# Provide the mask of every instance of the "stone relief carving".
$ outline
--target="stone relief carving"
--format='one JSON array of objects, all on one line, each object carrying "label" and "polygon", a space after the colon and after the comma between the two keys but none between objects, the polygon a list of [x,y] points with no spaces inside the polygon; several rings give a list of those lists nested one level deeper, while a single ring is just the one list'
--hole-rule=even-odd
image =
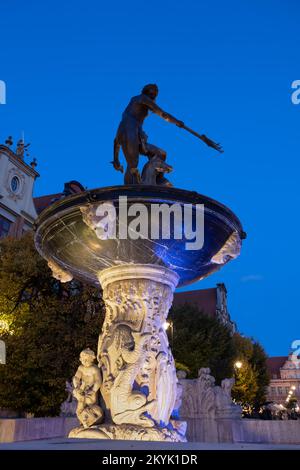
[{"label": "stone relief carving", "polygon": [[[151,414],[151,408],[154,400],[147,400],[147,395],[140,390],[134,390],[134,384],[137,384],[137,375],[144,361],[145,352],[144,351],[144,346],[149,334],[142,335],[133,331],[126,325],[118,325],[114,332],[112,341],[115,348],[116,354],[115,353],[117,370],[115,378],[110,389],[110,408],[112,420],[116,424],[138,424],[148,427],[153,427],[155,423],[152,419],[144,415],[145,411]],[[109,354],[113,354],[112,348]]]},{"label": "stone relief carving", "polygon": [[[185,442],[186,422],[180,420],[179,411],[182,402],[180,414],[186,418],[241,418],[241,407],[232,403],[231,394],[234,379],[223,379],[221,386],[217,386],[209,368],[200,368],[198,379],[188,380],[185,372],[179,370],[177,378],[174,360],[169,345],[164,326],[173,297],[174,280],[165,268],[157,266],[147,265],[147,269],[142,265],[123,265],[109,268],[101,272],[99,277],[103,290],[103,297],[106,307],[106,314],[101,333],[99,337],[97,354],[98,366],[93,363],[95,356],[91,350],[86,350],[81,353],[81,363],[74,378],[74,389],[73,394],[78,400],[77,413],[81,426],[72,430],[68,436],[87,438],[158,440]],[[99,407],[99,391],[104,405]],[[101,422],[105,414],[105,423]]]},{"label": "stone relief carving", "polygon": [[[174,360],[170,349],[166,332],[163,326],[173,299],[173,288],[174,273],[168,281],[167,270],[158,266],[147,265],[147,272],[142,264],[139,272],[137,266],[124,265],[109,268],[102,279],[103,297],[106,307],[106,314],[101,333],[99,337],[97,358],[101,375],[100,391],[105,407],[106,423],[99,426],[91,425],[86,429],[82,426],[73,430],[69,436],[86,437],[135,439],[139,435],[138,439],[180,441],[185,441],[186,423],[180,422],[173,411],[180,401],[178,394],[179,389]],[[107,272],[112,276],[106,283]],[[130,269],[135,270],[131,277]],[[120,272],[120,279],[115,272]],[[81,408],[77,414],[82,415]]]},{"label": "stone relief carving", "polygon": [[[115,423],[119,421],[137,424],[137,418],[143,420],[143,425],[152,426],[156,423],[168,423],[175,402],[177,377],[173,358],[170,350],[166,333],[162,325],[165,321],[174,295],[170,287],[153,281],[142,279],[131,279],[113,282],[104,289],[103,295],[107,311],[102,333],[99,339],[98,352],[98,359],[103,375],[102,393],[107,407],[111,412],[112,419]],[[117,396],[122,395],[126,414],[121,415],[117,412],[121,405],[119,400],[115,398],[117,390]],[[129,395],[132,394],[139,406],[135,410],[128,407]],[[137,416],[140,405],[143,413],[147,412],[152,418]],[[121,331],[123,335],[122,345],[120,338]]]},{"label": "stone relief carving", "polygon": [[[5,187],[8,193],[8,196],[16,202],[24,197],[25,187],[25,178],[23,174],[19,169],[14,167],[9,170],[7,175]],[[14,176],[18,177],[19,183],[19,187],[17,191],[13,191],[11,187],[11,182]]]},{"label": "stone relief carving", "polygon": [[115,214],[115,210],[113,202],[107,201],[104,204],[107,209],[112,208],[112,211],[108,210],[105,215],[101,215],[97,214],[98,206],[92,205],[80,207],[80,209],[84,223],[95,232],[96,236],[101,239],[105,239],[113,236],[113,233],[108,230],[111,226],[114,233],[116,227],[115,225],[116,221],[113,214]]},{"label": "stone relief carving", "polygon": [[76,398],[73,395],[73,390],[74,388],[72,383],[68,381],[66,381],[66,385],[65,389],[68,395],[66,400],[61,404],[60,411],[60,416],[68,417],[75,416],[76,416],[77,402]]},{"label": "stone relief carving", "polygon": [[239,256],[241,249],[241,240],[238,232],[234,231],[228,238],[225,243],[219,251],[211,258],[211,262],[214,263],[222,265],[235,258]]},{"label": "stone relief carving", "polygon": [[184,418],[241,418],[241,407],[232,402],[231,393],[232,386],[234,385],[234,379],[224,379],[221,384],[221,386],[215,386],[215,379],[210,373],[210,368],[201,368],[197,379],[190,380],[186,379],[181,379],[180,382],[183,387],[183,392],[181,413]]},{"label": "stone relief carving", "polygon": [[65,283],[71,281],[73,278],[72,274],[69,272],[62,269],[59,265],[52,261],[48,261],[48,266],[51,270],[52,272],[52,276],[56,279],[63,283]]},{"label": "stone relief carving", "polygon": [[161,428],[153,427],[149,428],[135,425],[127,425],[129,424],[117,425],[112,423],[108,423],[95,427],[95,426],[85,429],[79,427],[75,428],[69,433],[69,437],[74,438],[102,439],[127,440],[152,441],[182,442],[186,442],[186,439],[177,431],[171,430],[167,428]]},{"label": "stone relief carving", "polygon": [[[171,417],[177,420],[179,419],[179,411],[181,407],[182,403],[183,386],[179,380],[177,380],[176,389],[176,396],[174,405],[174,409],[172,410]],[[176,374],[178,379],[182,379],[186,378],[186,372],[180,370],[176,372]]]}]

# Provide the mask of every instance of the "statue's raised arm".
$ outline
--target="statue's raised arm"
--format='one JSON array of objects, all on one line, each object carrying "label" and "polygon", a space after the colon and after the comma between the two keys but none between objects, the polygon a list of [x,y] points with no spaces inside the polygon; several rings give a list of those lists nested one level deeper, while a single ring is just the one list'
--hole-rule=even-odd
[{"label": "statue's raised arm", "polygon": [[155,102],[155,101],[150,99],[146,94],[142,94],[141,97],[141,101],[144,105],[148,107],[149,110],[158,115],[168,122],[172,123],[178,126],[179,127],[183,127],[184,123],[176,118],[170,114],[161,109]]},{"label": "statue's raised arm", "polygon": [[[165,111],[157,105],[155,101],[158,94],[158,87],[154,84],[149,84],[144,87],[141,94],[132,98],[129,103],[124,112],[114,140],[114,158],[112,164],[116,170],[123,172],[123,167],[120,163],[119,158],[119,152],[121,147],[127,162],[127,164],[124,180],[125,184],[155,184],[171,186],[171,183],[165,178],[164,174],[173,170],[166,162],[166,151],[152,144],[148,143],[148,138],[142,128],[143,123],[150,111],[158,115],[167,121],[185,129],[199,138],[209,146],[220,152],[223,151],[221,146],[204,135],[201,135],[189,128],[181,121]],[[139,155],[147,156],[149,160],[145,166],[141,177],[138,169],[139,159]]]}]

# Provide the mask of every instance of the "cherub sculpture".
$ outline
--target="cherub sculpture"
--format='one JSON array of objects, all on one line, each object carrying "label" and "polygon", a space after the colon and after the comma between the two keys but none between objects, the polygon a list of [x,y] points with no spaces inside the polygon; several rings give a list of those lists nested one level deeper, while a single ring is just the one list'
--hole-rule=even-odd
[{"label": "cherub sculpture", "polygon": [[95,424],[98,424],[102,422],[104,414],[102,408],[98,405],[99,395],[99,390],[102,382],[100,370],[94,363],[96,357],[94,353],[91,349],[87,348],[81,352],[80,357],[81,366],[79,366],[73,379],[73,386],[74,384],[73,395],[78,401],[76,414],[80,422],[85,429]]}]

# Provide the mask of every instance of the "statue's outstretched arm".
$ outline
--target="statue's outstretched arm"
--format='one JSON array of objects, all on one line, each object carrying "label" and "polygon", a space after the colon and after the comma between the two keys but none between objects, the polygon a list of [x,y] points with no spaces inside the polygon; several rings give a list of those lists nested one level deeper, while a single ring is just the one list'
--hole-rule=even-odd
[{"label": "statue's outstretched arm", "polygon": [[201,135],[185,125],[182,121],[180,121],[168,113],[164,111],[153,101],[145,95],[142,95],[142,102],[153,112],[157,114],[167,121],[173,123],[179,127],[183,128],[197,137],[203,141],[208,146],[213,148],[221,153],[223,152],[222,146],[218,143],[215,142],[209,138],[204,134]]},{"label": "statue's outstretched arm", "polygon": [[148,96],[143,95],[142,100],[143,104],[147,106],[150,110],[161,117],[168,122],[172,123],[180,127],[184,127],[184,123],[176,118],[170,114],[161,109],[154,101],[147,97]]}]

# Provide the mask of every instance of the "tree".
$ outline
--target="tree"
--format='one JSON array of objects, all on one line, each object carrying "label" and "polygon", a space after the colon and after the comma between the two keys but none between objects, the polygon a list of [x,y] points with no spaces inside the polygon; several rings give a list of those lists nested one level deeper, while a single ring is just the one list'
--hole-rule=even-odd
[{"label": "tree", "polygon": [[234,399],[243,405],[249,405],[252,407],[258,407],[264,403],[266,399],[266,390],[270,380],[266,364],[267,356],[262,346],[251,338],[244,337],[237,333],[233,336],[233,340],[235,352],[235,362],[240,361],[241,363],[241,368],[235,368],[235,374],[236,382],[233,388],[233,395]]},{"label": "tree", "polygon": [[297,398],[294,396],[292,396],[288,401],[286,404],[286,408],[288,409],[295,410],[295,409],[297,405]]},{"label": "tree", "polygon": [[[173,308],[170,313],[173,324],[173,352],[176,362],[188,369],[188,377],[192,378],[197,377],[200,367],[209,367],[218,384],[222,379],[235,376],[236,382],[233,388],[233,399],[244,405],[257,406],[265,402],[266,390],[269,380],[266,363],[267,356],[261,345],[252,339],[244,337],[237,333],[232,335],[227,327],[223,325],[216,319],[205,315],[195,307],[187,304],[179,308]],[[235,369],[234,365],[237,361],[241,361],[242,365],[241,369]]]},{"label": "tree", "polygon": [[235,383],[232,391],[233,397],[237,402],[243,405],[248,405],[253,406],[256,401],[256,396],[258,389],[257,378],[257,374],[248,361],[244,359],[242,363],[242,367],[236,370],[235,377]]},{"label": "tree", "polygon": [[181,307],[172,309],[170,313],[170,317],[173,322],[173,353],[175,360],[187,367],[190,372],[187,376],[192,377],[198,377],[198,370],[202,367],[209,367],[218,384],[219,382],[226,377],[232,376],[235,353],[234,347],[229,329],[223,325],[215,318],[209,317],[205,315],[195,307],[187,304]]},{"label": "tree", "polygon": [[267,389],[270,382],[270,375],[267,368],[267,355],[263,348],[257,341],[253,341],[253,353],[250,362],[252,367],[257,374],[257,384],[258,386],[255,398],[255,406],[258,406],[262,404],[266,401]]},{"label": "tree", "polygon": [[[100,291],[95,288],[84,286],[74,280],[64,285],[53,279],[47,264],[36,251],[32,239],[32,234],[28,233],[19,240],[5,239],[0,242],[0,337],[6,342],[7,352],[7,364],[1,366],[0,385],[0,407],[33,413],[37,416],[50,416],[59,414],[60,403],[65,399],[65,381],[71,378],[77,368],[80,350],[89,347],[95,350],[104,314],[103,304]],[[93,310],[98,314],[93,316]]]}]

